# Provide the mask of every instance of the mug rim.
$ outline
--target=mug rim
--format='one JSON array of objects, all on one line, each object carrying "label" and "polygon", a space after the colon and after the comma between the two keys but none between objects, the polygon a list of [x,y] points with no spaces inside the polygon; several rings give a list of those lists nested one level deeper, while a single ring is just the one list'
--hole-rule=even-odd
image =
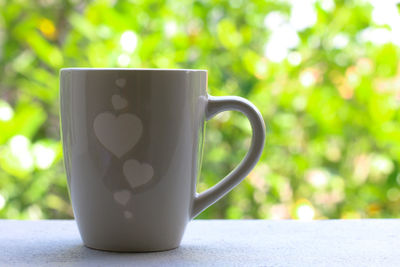
[{"label": "mug rim", "polygon": [[66,71],[121,71],[148,72],[203,72],[207,73],[207,70],[203,69],[175,69],[155,68],[94,68],[82,67],[84,68],[76,67],[70,67],[68,68],[63,68],[60,70],[61,72]]}]

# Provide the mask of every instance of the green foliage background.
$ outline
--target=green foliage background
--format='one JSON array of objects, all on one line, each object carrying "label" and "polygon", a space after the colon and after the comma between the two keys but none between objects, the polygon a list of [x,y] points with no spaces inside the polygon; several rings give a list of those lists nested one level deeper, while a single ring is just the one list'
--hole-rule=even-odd
[{"label": "green foliage background", "polygon": [[[266,148],[257,167],[236,189],[202,214],[199,218],[294,218],[298,219],[398,217],[400,210],[399,164],[400,154],[400,85],[399,48],[395,39],[396,25],[373,18],[377,7],[366,1],[323,0],[285,1],[206,0],[202,1],[108,0],[96,1],[58,0],[0,0],[0,218],[25,219],[54,218],[69,218],[73,216],[68,196],[59,135],[58,72],[63,67],[203,68],[209,70],[209,93],[215,95],[239,95],[252,101],[262,112],[268,127]],[[207,123],[206,143],[199,191],[212,186],[238,164],[248,148],[251,132],[248,121],[241,114],[225,113]],[[312,14],[304,18],[312,22],[302,27],[293,19],[299,4],[311,7]],[[131,49],[126,49],[121,43],[121,36],[129,30]]]}]

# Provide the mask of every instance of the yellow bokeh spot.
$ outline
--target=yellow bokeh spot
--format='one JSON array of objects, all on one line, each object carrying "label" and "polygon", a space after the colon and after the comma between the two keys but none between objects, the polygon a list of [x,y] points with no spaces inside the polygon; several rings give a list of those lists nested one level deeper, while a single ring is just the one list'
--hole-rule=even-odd
[{"label": "yellow bokeh spot", "polygon": [[367,210],[368,216],[371,217],[379,217],[380,215],[381,210],[381,206],[379,204],[373,203],[369,205],[368,204]]},{"label": "yellow bokeh spot", "polygon": [[56,29],[52,21],[51,21],[48,19],[44,18],[40,20],[39,24],[39,28],[42,33],[46,38],[54,40],[56,36]]}]

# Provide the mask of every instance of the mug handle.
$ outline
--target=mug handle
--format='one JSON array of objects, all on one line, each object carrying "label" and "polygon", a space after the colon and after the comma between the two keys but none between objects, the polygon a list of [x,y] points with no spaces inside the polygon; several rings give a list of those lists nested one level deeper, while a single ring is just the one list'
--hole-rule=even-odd
[{"label": "mug handle", "polygon": [[233,110],[241,112],[249,119],[252,129],[252,141],[248,152],[242,162],[216,185],[199,194],[197,192],[194,198],[193,203],[191,218],[195,217],[205,209],[217,201],[230,191],[244,179],[257,163],[262,153],[265,140],[265,125],[261,114],[253,104],[244,98],[233,96],[216,97],[208,95],[208,101],[206,109],[206,120],[210,119],[218,113],[225,111]]}]

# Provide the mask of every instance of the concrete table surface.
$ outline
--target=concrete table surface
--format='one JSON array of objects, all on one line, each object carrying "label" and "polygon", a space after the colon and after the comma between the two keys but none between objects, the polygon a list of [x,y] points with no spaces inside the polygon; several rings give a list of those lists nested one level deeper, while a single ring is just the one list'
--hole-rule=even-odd
[{"label": "concrete table surface", "polygon": [[83,246],[76,226],[74,221],[47,220],[43,221],[26,221],[0,220],[0,266],[400,266],[400,220],[392,219],[388,220],[333,220],[304,222],[298,221],[229,220],[195,220],[189,224],[180,248],[171,251],[150,253],[116,253],[93,250]]}]

